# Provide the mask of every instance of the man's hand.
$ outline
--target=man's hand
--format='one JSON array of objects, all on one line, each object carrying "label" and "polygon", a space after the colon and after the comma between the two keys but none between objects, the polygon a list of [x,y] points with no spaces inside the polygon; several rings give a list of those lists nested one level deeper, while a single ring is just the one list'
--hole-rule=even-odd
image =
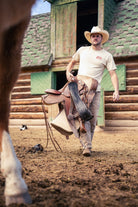
[{"label": "man's hand", "polygon": [[117,91],[116,93],[116,90],[113,94],[113,101],[115,102],[119,100],[119,92]]},{"label": "man's hand", "polygon": [[113,101],[115,102],[119,100],[119,83],[117,75],[115,71],[116,70],[113,70],[109,71],[109,72],[113,86],[115,90],[115,92],[113,94]]},{"label": "man's hand", "polygon": [[66,77],[69,82],[74,81],[75,80],[75,76],[73,76],[73,74],[71,72],[73,68],[77,61],[76,62],[73,58],[69,63],[66,69]]},{"label": "man's hand", "polygon": [[66,77],[69,82],[70,82],[75,80],[75,78],[72,73],[68,72],[66,72]]}]

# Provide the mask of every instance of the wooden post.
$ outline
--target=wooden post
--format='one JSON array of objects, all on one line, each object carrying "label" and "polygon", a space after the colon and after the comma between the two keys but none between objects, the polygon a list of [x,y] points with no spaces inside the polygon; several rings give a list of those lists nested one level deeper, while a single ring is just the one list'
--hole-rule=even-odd
[{"label": "wooden post", "polygon": [[102,30],[104,27],[104,0],[98,0],[98,25]]},{"label": "wooden post", "polygon": [[55,60],[55,47],[56,43],[55,36],[55,21],[56,23],[55,18],[55,7],[52,3],[51,10],[51,52],[53,55],[53,60]]}]

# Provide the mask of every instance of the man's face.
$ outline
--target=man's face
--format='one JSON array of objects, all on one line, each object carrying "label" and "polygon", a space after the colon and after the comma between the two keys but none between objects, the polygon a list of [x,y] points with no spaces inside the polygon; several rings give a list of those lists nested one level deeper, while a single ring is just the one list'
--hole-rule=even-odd
[{"label": "man's face", "polygon": [[91,42],[93,46],[97,46],[101,44],[102,40],[102,35],[99,34],[99,33],[95,33],[91,35]]}]

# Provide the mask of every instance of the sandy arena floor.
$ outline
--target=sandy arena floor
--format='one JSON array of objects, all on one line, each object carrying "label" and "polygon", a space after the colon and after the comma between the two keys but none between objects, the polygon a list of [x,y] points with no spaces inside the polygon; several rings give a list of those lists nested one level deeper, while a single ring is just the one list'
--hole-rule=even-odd
[{"label": "sandy arena floor", "polygon": [[[21,132],[19,128],[11,128],[10,131],[17,155],[23,166],[23,176],[28,186],[33,202],[29,207],[107,207],[134,207],[138,206],[138,131],[129,131],[125,132],[109,131],[95,132],[93,143],[93,151],[91,157],[83,157],[81,146],[78,139],[71,135],[69,140],[54,130],[54,134],[63,152],[56,152],[56,151],[50,141],[47,149],[46,147],[46,132],[44,128],[31,128]],[[3,194],[4,188],[4,179],[0,173],[0,207],[4,207],[4,198]],[[44,148],[44,150],[40,152],[33,152],[32,147],[37,144],[41,144]],[[9,205],[14,207],[19,206],[28,206],[26,205]]]}]

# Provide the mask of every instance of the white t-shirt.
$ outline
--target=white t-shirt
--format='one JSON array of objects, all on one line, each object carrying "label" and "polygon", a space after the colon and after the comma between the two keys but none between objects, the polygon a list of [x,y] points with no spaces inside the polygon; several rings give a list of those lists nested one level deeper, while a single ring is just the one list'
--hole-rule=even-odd
[{"label": "white t-shirt", "polygon": [[78,75],[81,75],[90,77],[95,79],[99,82],[98,83],[97,91],[100,91],[101,87],[100,85],[102,78],[103,73],[105,68],[107,68],[108,71],[115,70],[116,70],[116,66],[114,61],[113,58],[113,57],[110,53],[103,49],[99,50],[94,50],[93,51],[92,46],[86,46],[84,47],[80,47],[73,56],[73,59],[80,62],[78,71]]}]

